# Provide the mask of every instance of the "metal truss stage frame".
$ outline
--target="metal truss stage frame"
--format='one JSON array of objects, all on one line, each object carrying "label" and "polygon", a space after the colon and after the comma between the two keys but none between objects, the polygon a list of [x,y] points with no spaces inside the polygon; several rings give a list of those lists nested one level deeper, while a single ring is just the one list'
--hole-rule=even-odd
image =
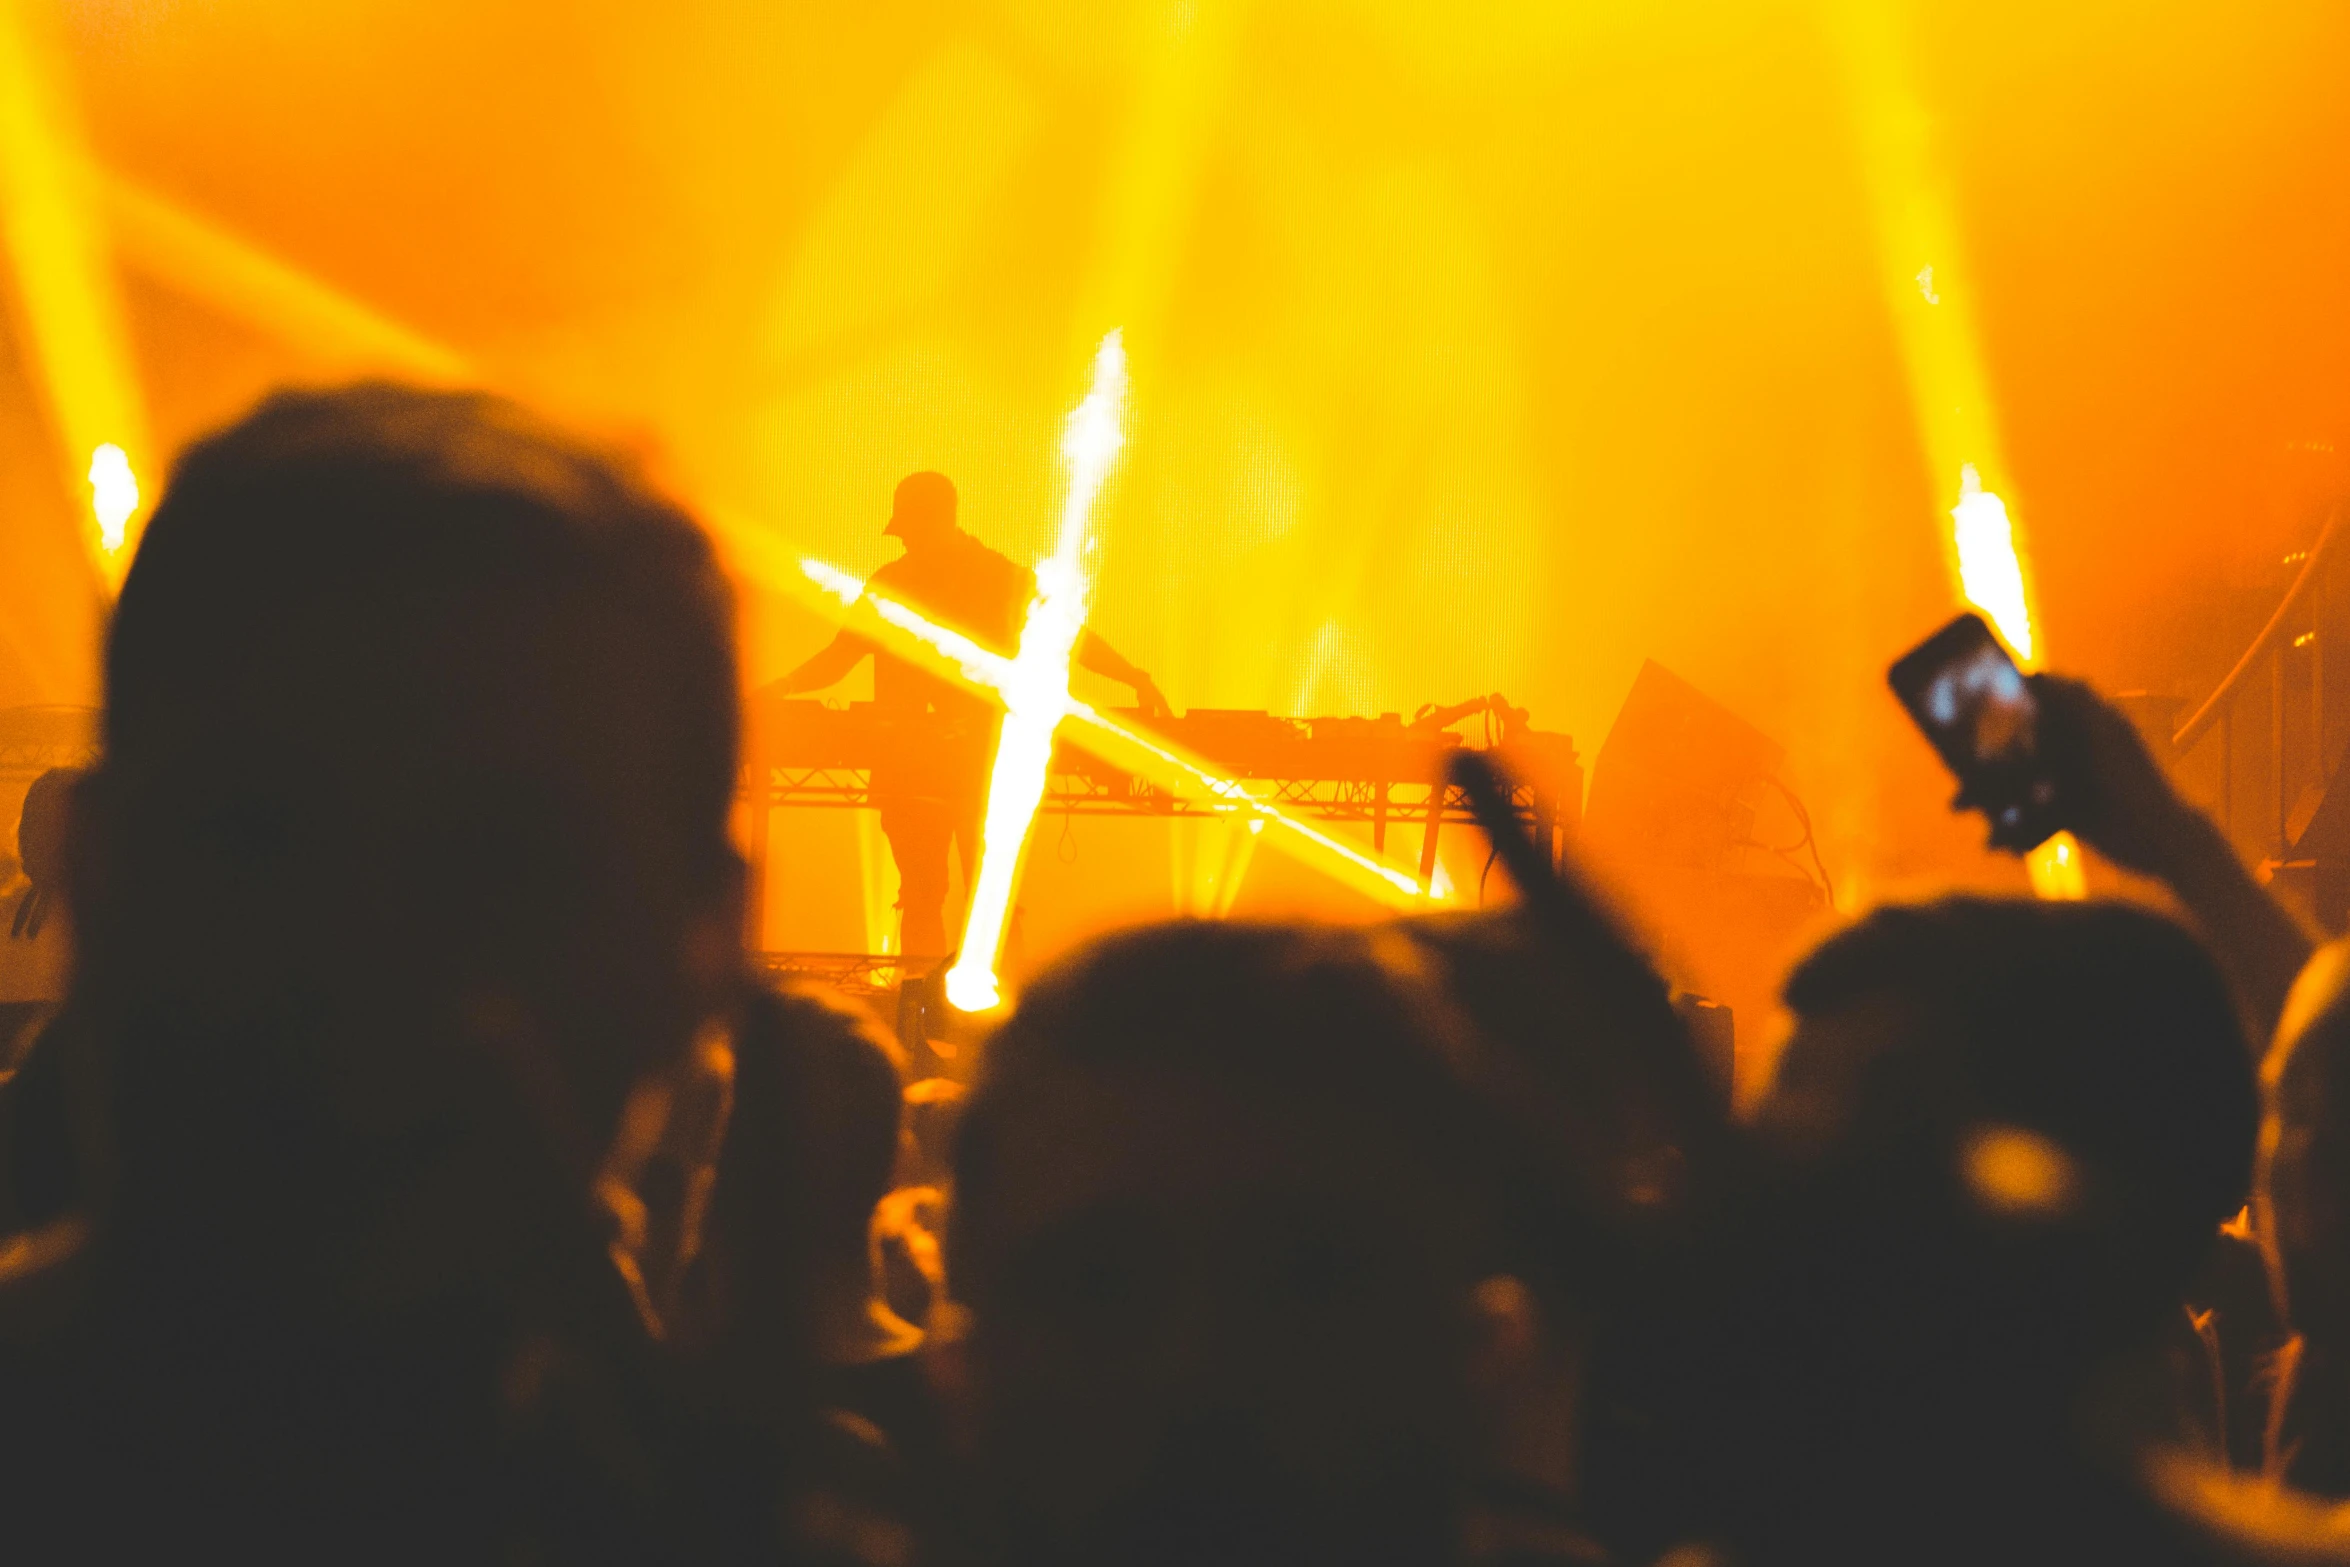
[{"label": "metal truss stage frame", "polygon": [[[1441,825],[1475,821],[1466,796],[1455,784],[1372,779],[1245,779],[1255,797],[1305,819],[1370,825],[1373,849],[1384,852],[1390,822],[1417,821],[1423,828],[1419,870],[1424,887],[1432,875]],[[1131,776],[1091,767],[1053,772],[1039,814],[1214,819],[1228,814],[1205,802],[1180,798]],[[870,770],[860,768],[769,766],[765,796],[767,809],[877,809]],[[1574,801],[1532,783],[1519,783],[1514,800],[1529,828],[1557,854],[1560,829],[1573,826]],[[755,780],[746,779],[744,800],[753,810],[752,838],[755,857],[766,848],[769,835]]]},{"label": "metal truss stage frame", "polygon": [[[1406,731],[1397,719],[1294,721],[1239,714],[1199,716],[1209,729],[1202,748],[1256,798],[1302,819],[1367,828],[1372,850],[1385,853],[1391,823],[1419,825],[1418,882],[1432,886],[1443,826],[1474,822],[1468,798],[1447,779],[1449,754],[1461,745],[1453,736]],[[773,875],[773,813],[785,809],[861,810],[906,794],[876,791],[873,762],[890,754],[872,741],[878,726],[854,712],[813,712],[811,704],[781,736],[754,728],[738,794],[748,816],[749,906],[753,949],[761,948],[768,883]],[[1512,799],[1524,824],[1557,864],[1581,815],[1582,770],[1569,737],[1522,730],[1482,749],[1514,783]],[[1207,820],[1228,816],[1209,802],[1179,797],[1065,744],[1056,749],[1039,815]],[[897,976],[903,960],[884,954],[762,952],[767,970],[863,987],[880,971]]]}]

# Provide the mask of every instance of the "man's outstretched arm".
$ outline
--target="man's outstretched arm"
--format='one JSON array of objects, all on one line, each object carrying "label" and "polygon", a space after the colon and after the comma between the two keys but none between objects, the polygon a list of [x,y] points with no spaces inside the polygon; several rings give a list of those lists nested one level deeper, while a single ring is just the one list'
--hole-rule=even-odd
[{"label": "man's outstretched arm", "polygon": [[828,688],[847,676],[873,649],[871,643],[844,626],[828,644],[777,681],[771,689],[780,695],[786,696]]},{"label": "man's outstretched arm", "polygon": [[1172,709],[1150,676],[1119,654],[1097,635],[1087,629],[1077,648],[1077,662],[1086,668],[1129,686],[1134,690],[1145,713],[1152,717],[1170,716]]}]

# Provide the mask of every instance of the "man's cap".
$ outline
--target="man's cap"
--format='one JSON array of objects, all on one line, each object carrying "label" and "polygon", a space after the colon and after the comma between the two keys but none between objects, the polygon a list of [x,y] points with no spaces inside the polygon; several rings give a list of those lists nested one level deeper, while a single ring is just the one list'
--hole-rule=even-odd
[{"label": "man's cap", "polygon": [[905,536],[908,524],[942,523],[951,524],[955,521],[957,500],[953,484],[944,474],[923,470],[907,476],[896,486],[890,520],[883,530],[886,536]]}]

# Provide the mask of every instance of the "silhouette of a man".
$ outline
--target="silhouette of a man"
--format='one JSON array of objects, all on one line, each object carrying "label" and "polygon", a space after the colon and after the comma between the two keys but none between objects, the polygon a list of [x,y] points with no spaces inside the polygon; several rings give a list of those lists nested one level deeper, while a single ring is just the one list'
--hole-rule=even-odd
[{"label": "silhouette of a man", "polygon": [[[967,882],[976,873],[981,822],[1001,706],[877,649],[865,636],[845,627],[829,644],[767,689],[776,697],[830,688],[870,655],[875,658],[875,705],[886,717],[929,720],[925,744],[875,768],[871,790],[900,875],[901,947],[908,957],[942,957],[950,951],[944,920],[950,844],[957,847]],[[1036,592],[1035,575],[958,527],[956,489],[943,474],[918,471],[897,484],[885,534],[902,540],[906,553],[875,571],[867,586],[1007,657],[1015,653],[1025,613]],[[1153,680],[1088,630],[1077,645],[1077,663],[1133,688],[1145,710],[1156,717],[1168,708]]]}]

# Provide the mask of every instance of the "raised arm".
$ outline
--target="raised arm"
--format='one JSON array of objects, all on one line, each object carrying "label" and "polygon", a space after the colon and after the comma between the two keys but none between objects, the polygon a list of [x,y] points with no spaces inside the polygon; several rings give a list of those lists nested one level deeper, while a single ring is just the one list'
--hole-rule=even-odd
[{"label": "raised arm", "polygon": [[1171,708],[1151,677],[1115,651],[1102,639],[1087,629],[1077,646],[1077,660],[1083,667],[1129,686],[1134,690],[1145,713],[1152,717],[1169,716]]},{"label": "raised arm", "polygon": [[870,642],[845,626],[820,650],[784,676],[771,688],[781,695],[787,696],[828,688],[847,676],[873,649]]},{"label": "raised arm", "polygon": [[2255,1050],[2265,1050],[2295,978],[2315,948],[2310,934],[2255,881],[2224,834],[2208,817],[2179,797],[2128,719],[2081,682],[2058,676],[2033,676],[2035,688],[2058,720],[2050,737],[2076,753],[2059,759],[2064,783],[2075,792],[2074,826],[2083,839],[2115,863],[2164,882],[2198,924],[2253,1024]]}]

